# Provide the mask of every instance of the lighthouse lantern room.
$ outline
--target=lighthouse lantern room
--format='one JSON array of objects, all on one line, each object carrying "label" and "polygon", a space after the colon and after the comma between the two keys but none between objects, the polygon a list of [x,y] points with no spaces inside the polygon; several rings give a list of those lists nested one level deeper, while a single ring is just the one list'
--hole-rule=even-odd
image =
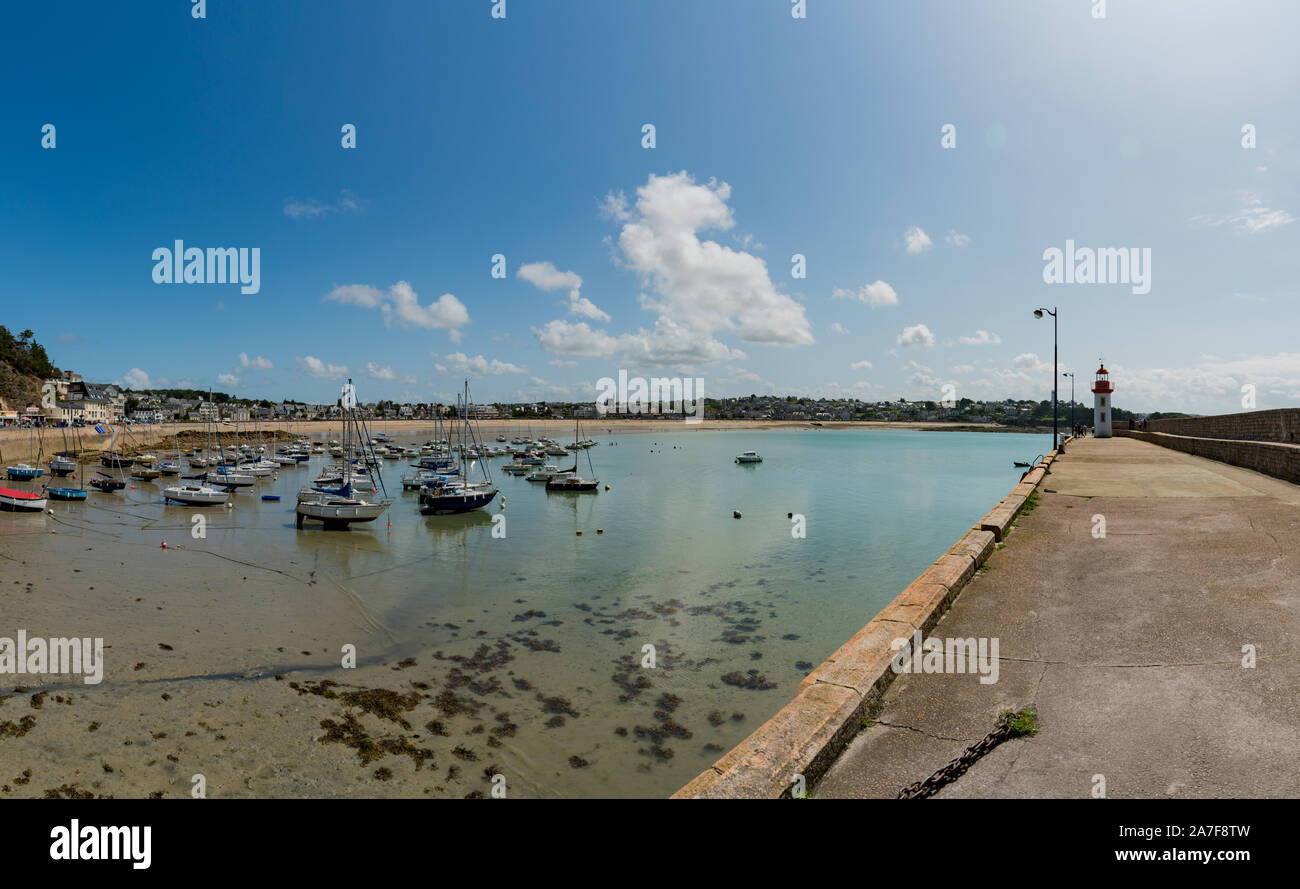
[{"label": "lighthouse lantern room", "polygon": [[1112,438],[1113,391],[1109,378],[1107,370],[1102,363],[1096,373],[1095,381],[1092,391],[1094,395],[1094,437],[1099,438]]}]

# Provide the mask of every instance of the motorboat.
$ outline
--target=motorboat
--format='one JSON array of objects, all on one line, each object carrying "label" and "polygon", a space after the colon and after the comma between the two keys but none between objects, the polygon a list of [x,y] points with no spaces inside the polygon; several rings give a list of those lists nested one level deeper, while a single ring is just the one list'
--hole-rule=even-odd
[{"label": "motorboat", "polygon": [[28,481],[36,479],[44,474],[44,469],[24,462],[6,467],[6,472],[8,479],[13,480]]},{"label": "motorboat", "polygon": [[557,466],[551,464],[547,464],[539,468],[536,468],[525,476],[526,480],[532,482],[541,482],[548,481],[561,473]]},{"label": "motorboat", "polygon": [[739,464],[750,463],[762,463],[762,457],[756,452],[751,450],[743,453],[735,458],[735,462]]}]

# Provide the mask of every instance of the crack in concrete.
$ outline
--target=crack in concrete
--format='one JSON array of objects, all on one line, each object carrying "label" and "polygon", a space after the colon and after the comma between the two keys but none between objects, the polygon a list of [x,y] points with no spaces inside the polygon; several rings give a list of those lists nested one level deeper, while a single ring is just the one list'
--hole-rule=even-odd
[{"label": "crack in concrete", "polygon": [[963,738],[938,735],[912,726],[876,720],[873,724],[894,728],[903,729],[921,734],[932,739],[958,742],[965,743],[972,743],[979,738]]}]

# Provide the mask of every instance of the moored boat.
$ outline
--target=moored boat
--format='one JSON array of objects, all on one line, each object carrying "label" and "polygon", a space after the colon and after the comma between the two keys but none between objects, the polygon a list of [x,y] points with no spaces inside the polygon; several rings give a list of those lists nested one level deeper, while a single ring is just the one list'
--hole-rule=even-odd
[{"label": "moored boat", "polygon": [[32,492],[0,487],[0,510],[18,512],[39,512],[45,509],[48,498]]},{"label": "moored boat", "polygon": [[175,486],[165,487],[163,493],[165,502],[176,502],[191,505],[218,505],[226,503],[230,496],[230,491],[202,484],[183,484]]},{"label": "moored boat", "polygon": [[6,467],[6,472],[8,479],[12,480],[29,481],[42,476],[45,471],[41,468],[24,462]]}]

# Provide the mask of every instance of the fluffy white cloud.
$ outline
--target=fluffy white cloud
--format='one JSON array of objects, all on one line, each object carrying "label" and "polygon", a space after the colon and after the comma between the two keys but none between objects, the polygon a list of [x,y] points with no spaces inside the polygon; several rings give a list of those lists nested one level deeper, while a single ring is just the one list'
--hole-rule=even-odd
[{"label": "fluffy white cloud", "polygon": [[386,325],[391,326],[394,322],[403,327],[413,326],[428,329],[447,329],[452,339],[457,342],[461,333],[459,329],[471,321],[466,307],[451,293],[444,294],[427,306],[420,305],[418,296],[407,281],[398,281],[385,293],[370,285],[358,284],[337,287],[322,299],[372,309],[378,308],[383,315]]},{"label": "fluffy white cloud", "polygon": [[524,264],[518,269],[517,276],[529,282],[544,292],[563,290],[568,291],[568,310],[570,314],[583,316],[600,321],[609,321],[611,317],[579,293],[583,282],[581,277],[572,271],[560,272],[550,261]]},{"label": "fluffy white cloud", "polygon": [[398,377],[390,366],[381,366],[375,362],[367,362],[366,367],[367,377],[374,380],[394,380]]},{"label": "fluffy white cloud", "polygon": [[235,386],[239,385],[240,381],[237,375],[229,373],[222,373],[217,375],[217,382],[222,385],[231,386]]},{"label": "fluffy white cloud", "polygon": [[445,355],[442,360],[434,364],[439,373],[454,373],[459,375],[480,376],[496,376],[527,373],[526,368],[495,359],[488,360],[481,354],[471,357],[461,352]]},{"label": "fluffy white cloud", "polygon": [[933,346],[935,342],[934,336],[925,324],[917,324],[917,325],[905,327],[902,332],[897,338],[897,344],[901,347],[920,347],[929,348]]},{"label": "fluffy white cloud", "polygon": [[867,360],[860,360],[862,361],[855,362],[850,365],[851,369],[857,370],[868,369],[872,369],[873,366],[871,362]]},{"label": "fluffy white cloud", "polygon": [[832,292],[832,299],[855,299],[866,304],[874,309],[879,307],[897,305],[899,301],[896,293],[892,286],[880,279],[871,284],[865,285],[856,292],[836,287]]},{"label": "fluffy white cloud", "polygon": [[[720,330],[734,331],[744,342],[777,345],[807,345],[814,341],[803,305],[774,287],[763,259],[698,237],[701,231],[729,231],[735,224],[728,202],[731,191],[729,185],[712,180],[702,186],[684,171],[664,176],[650,175],[646,184],[638,188],[634,209],[623,208],[624,224],[616,241],[624,262],[641,276],[647,291],[641,295],[641,307],[659,314],[656,331],[670,323],[674,336],[683,331],[704,343]],[[703,351],[720,352],[715,346],[704,345]]]},{"label": "fluffy white cloud", "polygon": [[952,246],[963,247],[968,246],[971,242],[971,238],[967,235],[958,233],[955,229],[950,229],[945,238],[946,243]]},{"label": "fluffy white cloud", "polygon": [[584,357],[606,357],[613,354],[617,348],[617,340],[605,331],[593,329],[585,322],[570,322],[557,319],[549,322],[541,328],[531,328],[543,349],[551,353]]},{"label": "fluffy white cloud", "polygon": [[261,356],[250,359],[246,353],[242,352],[239,355],[239,364],[240,368],[249,369],[268,370],[274,367],[273,363],[269,360]]},{"label": "fluffy white cloud", "polygon": [[905,248],[907,253],[915,255],[922,253],[928,250],[933,246],[930,237],[920,228],[916,226],[911,226],[904,233]]},{"label": "fluffy white cloud", "polygon": [[137,367],[133,367],[128,372],[123,375],[123,381],[126,387],[133,389],[146,389],[151,388],[151,382],[149,374]]},{"label": "fluffy white cloud", "polygon": [[851,333],[848,329],[838,322],[832,322],[830,329],[833,333],[845,335]]},{"label": "fluffy white cloud", "polygon": [[1001,343],[1001,339],[999,335],[991,333],[982,329],[978,329],[973,336],[962,336],[958,339],[963,343],[969,345],[996,345]]},{"label": "fluffy white cloud", "polygon": [[338,379],[344,377],[348,372],[348,367],[344,365],[335,365],[329,364],[313,356],[308,355],[295,359],[301,369],[310,376],[323,379]]}]

